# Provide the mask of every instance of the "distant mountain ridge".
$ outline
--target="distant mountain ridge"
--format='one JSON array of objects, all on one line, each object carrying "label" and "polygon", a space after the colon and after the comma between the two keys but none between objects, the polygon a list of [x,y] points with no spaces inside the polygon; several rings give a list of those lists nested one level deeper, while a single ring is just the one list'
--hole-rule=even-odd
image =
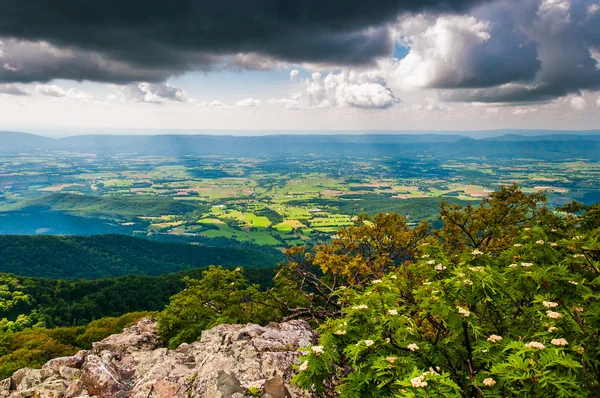
[{"label": "distant mountain ridge", "polygon": [[409,158],[425,155],[444,157],[480,156],[487,157],[533,157],[541,159],[581,158],[600,159],[600,132],[589,131],[579,134],[520,135],[512,133],[490,138],[475,139],[463,135],[431,134],[307,135],[228,136],[216,135],[82,135],[56,139],[29,134],[10,132],[0,132],[0,152],[39,151],[64,151],[97,153],[104,154],[133,153],[144,155],[177,156],[189,155],[204,156],[215,155],[237,157],[275,156],[283,157],[312,155],[327,156],[396,156]]}]

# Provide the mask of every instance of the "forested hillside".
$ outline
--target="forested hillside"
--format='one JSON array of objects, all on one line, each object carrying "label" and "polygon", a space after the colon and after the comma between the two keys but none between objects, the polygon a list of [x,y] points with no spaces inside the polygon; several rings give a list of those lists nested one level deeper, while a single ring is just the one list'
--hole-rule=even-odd
[{"label": "forested hillside", "polygon": [[[185,289],[184,277],[200,279],[204,269],[194,269],[157,276],[127,276],[94,280],[58,280],[17,276],[8,274],[0,274],[0,335],[6,331],[18,331],[34,326],[49,328],[63,326],[76,326],[85,325],[91,321],[108,316],[120,316],[125,313],[139,311],[160,311],[167,305],[171,296]],[[244,274],[252,284],[256,284],[265,289],[273,286],[274,268],[244,269]]]},{"label": "forested hillside", "polygon": [[89,217],[93,216],[118,217],[127,219],[141,216],[152,217],[166,215],[182,215],[194,212],[203,213],[210,207],[193,202],[177,201],[170,197],[137,195],[133,196],[105,197],[63,193],[56,193],[24,202],[19,204],[19,208],[26,209],[62,211],[66,211],[70,213]]},{"label": "forested hillside", "polygon": [[283,259],[283,255],[258,251],[239,247],[234,248],[205,246],[176,243],[165,243],[130,237],[122,235],[70,236],[0,236],[0,272],[26,276],[60,279],[75,279],[79,278],[94,279],[127,275],[158,275],[214,265],[251,268],[274,267]]}]

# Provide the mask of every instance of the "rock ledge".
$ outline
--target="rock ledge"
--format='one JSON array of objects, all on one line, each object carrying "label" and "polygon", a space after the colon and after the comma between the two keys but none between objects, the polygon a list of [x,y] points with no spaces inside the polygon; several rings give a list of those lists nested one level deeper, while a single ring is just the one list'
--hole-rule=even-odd
[{"label": "rock ledge", "polygon": [[204,332],[200,341],[192,344],[184,344],[173,351],[161,347],[161,340],[156,333],[156,322],[144,318],[135,325],[94,344],[92,350],[78,352],[75,356],[52,359],[40,369],[22,369],[14,373],[11,377],[0,382],[0,398],[73,398],[77,397],[156,398],[174,398],[203,397],[207,398],[246,397],[250,388],[254,397],[258,392],[265,398],[297,398],[311,397],[308,393],[290,385],[290,379],[295,373],[293,365],[298,363],[298,347],[305,347],[316,342],[317,335],[305,321],[292,321],[263,327],[256,325],[220,325]]}]

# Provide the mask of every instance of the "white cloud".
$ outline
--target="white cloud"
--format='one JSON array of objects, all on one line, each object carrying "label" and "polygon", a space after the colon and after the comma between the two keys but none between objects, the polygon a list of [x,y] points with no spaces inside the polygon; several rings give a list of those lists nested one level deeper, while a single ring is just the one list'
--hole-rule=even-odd
[{"label": "white cloud", "polygon": [[570,103],[573,108],[577,110],[581,110],[585,108],[587,104],[586,99],[582,96],[572,96],[569,100]]},{"label": "white cloud", "polygon": [[48,84],[44,85],[37,85],[35,89],[37,93],[44,96],[59,97],[64,97],[66,96],[66,92],[61,88],[55,85],[51,84]]},{"label": "white cloud", "polygon": [[239,53],[229,57],[229,59],[225,65],[227,69],[240,70],[269,70],[277,68],[282,68],[287,65],[273,57],[257,53]]},{"label": "white cloud", "polygon": [[174,102],[189,102],[190,100],[184,90],[165,83],[157,84],[153,83],[141,82],[142,83],[123,86],[121,90],[125,98],[133,102],[162,103],[169,101]]},{"label": "white cloud", "polygon": [[295,69],[290,72],[290,79],[293,79],[299,75],[299,70]]},{"label": "white cloud", "polygon": [[514,115],[524,115],[538,112],[538,107],[534,106],[519,106],[515,107],[512,113]]},{"label": "white cloud", "polygon": [[224,108],[226,107],[225,104],[218,100],[213,100],[207,104],[208,107],[215,108]]},{"label": "white cloud", "polygon": [[3,94],[19,96],[26,96],[30,95],[26,88],[25,87],[19,84],[0,84],[0,94]]},{"label": "white cloud", "polygon": [[600,3],[593,3],[588,5],[587,12],[589,16],[594,16],[599,10],[600,12]]},{"label": "white cloud", "polygon": [[600,70],[600,48],[593,48],[593,47],[589,49],[590,53],[591,58],[592,57],[596,63],[596,69]]},{"label": "white cloud", "polygon": [[297,109],[300,107],[300,103],[297,99],[289,98],[280,98],[278,99],[272,99],[268,100],[268,103],[271,104],[279,105],[283,105],[288,109]]},{"label": "white cloud", "polygon": [[235,106],[238,107],[257,107],[261,105],[263,101],[250,98],[245,98],[247,99],[241,100],[236,102]]},{"label": "white cloud", "polygon": [[473,57],[473,53],[479,50],[491,38],[489,22],[478,20],[471,16],[441,16],[433,20],[425,15],[418,15],[400,19],[398,23],[394,28],[394,34],[399,44],[411,48],[407,56],[400,60],[389,60],[382,63],[382,68],[391,85],[406,89],[436,86],[449,86],[458,85],[478,78],[479,71]]},{"label": "white cloud", "polygon": [[599,106],[600,108],[600,96],[599,96],[596,102],[598,108]]},{"label": "white cloud", "polygon": [[85,102],[86,101],[92,101],[94,97],[80,90],[74,89],[65,90],[58,86],[53,84],[46,84],[44,85],[36,85],[35,90],[39,95],[60,98],[64,98],[72,100]]},{"label": "white cloud", "polygon": [[361,72],[359,73],[352,71],[349,72],[344,71],[337,73],[329,73],[324,79],[321,73],[316,72],[311,75],[311,79],[303,79],[304,89],[299,99],[305,102],[310,107],[325,108],[341,106],[342,107],[375,108],[379,109],[388,108],[399,102],[395,97],[391,90],[387,88],[384,80],[378,71]]}]

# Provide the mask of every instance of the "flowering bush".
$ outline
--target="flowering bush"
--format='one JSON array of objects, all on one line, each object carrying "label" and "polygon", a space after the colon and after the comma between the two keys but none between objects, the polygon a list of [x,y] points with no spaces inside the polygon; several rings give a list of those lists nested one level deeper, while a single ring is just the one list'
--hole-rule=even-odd
[{"label": "flowering bush", "polygon": [[496,241],[488,240],[488,244],[462,244],[449,247],[447,241],[431,239],[417,248],[416,259],[360,288],[338,288],[334,294],[341,309],[341,316],[328,318],[319,328],[321,335],[318,349],[306,350],[295,382],[321,395],[339,395],[343,397],[528,396],[586,397],[600,395],[600,233],[589,218],[573,216],[561,217],[545,214],[518,229],[509,239],[504,235]]}]

